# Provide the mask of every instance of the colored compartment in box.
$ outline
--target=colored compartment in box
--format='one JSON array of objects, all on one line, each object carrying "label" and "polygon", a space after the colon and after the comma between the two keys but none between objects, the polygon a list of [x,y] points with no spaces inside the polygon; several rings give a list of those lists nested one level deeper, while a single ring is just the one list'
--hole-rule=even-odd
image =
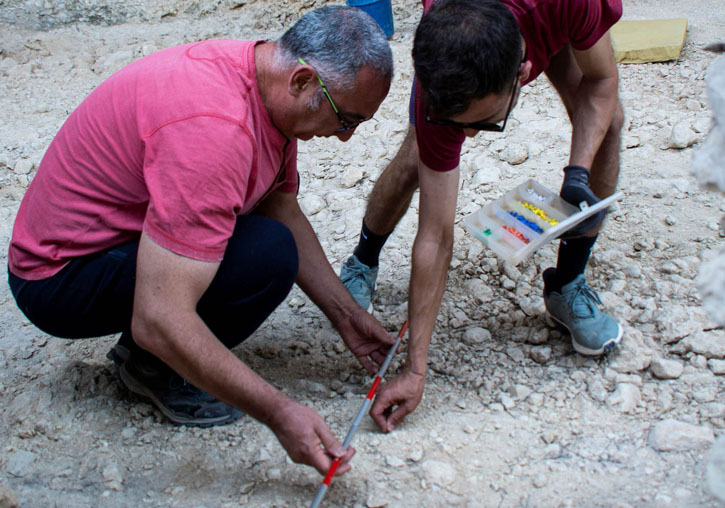
[{"label": "colored compartment in box", "polygon": [[511,226],[503,225],[502,223],[502,228],[503,228],[511,234],[526,244],[530,244],[530,241],[525,235],[515,228]]},{"label": "colored compartment in box", "polygon": [[522,201],[518,201],[520,204],[534,213],[544,221],[553,225],[557,225],[558,221],[549,217],[544,211],[537,207],[527,202]]},{"label": "colored compartment in box", "polygon": [[538,233],[543,233],[544,231],[542,228],[532,221],[530,221],[523,216],[513,211],[508,211],[507,213],[534,231]]}]

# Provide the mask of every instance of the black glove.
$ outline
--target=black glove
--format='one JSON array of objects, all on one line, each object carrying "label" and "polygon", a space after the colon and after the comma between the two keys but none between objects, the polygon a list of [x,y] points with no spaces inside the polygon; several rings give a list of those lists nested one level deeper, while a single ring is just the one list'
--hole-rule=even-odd
[{"label": "black glove", "polygon": [[[591,206],[601,201],[592,191],[589,185],[589,170],[582,166],[570,165],[564,168],[565,177],[560,192],[560,196],[566,201],[580,209],[580,203],[585,202]],[[581,237],[596,228],[603,220],[606,214],[606,210],[601,210],[578,224],[563,234],[561,238],[565,239]]]}]

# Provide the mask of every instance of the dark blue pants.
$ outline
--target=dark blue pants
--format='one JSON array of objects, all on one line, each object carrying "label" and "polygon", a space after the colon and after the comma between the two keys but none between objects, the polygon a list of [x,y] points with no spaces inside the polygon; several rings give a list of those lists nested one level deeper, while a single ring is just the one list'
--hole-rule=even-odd
[{"label": "dark blue pants", "polygon": [[[31,322],[46,333],[63,338],[88,338],[123,332],[122,343],[132,349],[137,349],[130,338],[130,329],[134,291],[138,240],[97,253],[73,260],[54,276],[40,281],[27,281],[9,274],[10,287],[19,307]],[[254,332],[288,294],[296,278],[298,267],[297,248],[291,232],[281,223],[264,216],[239,216],[218,271],[206,292],[198,303],[197,312],[216,337],[229,348],[236,346]]]}]

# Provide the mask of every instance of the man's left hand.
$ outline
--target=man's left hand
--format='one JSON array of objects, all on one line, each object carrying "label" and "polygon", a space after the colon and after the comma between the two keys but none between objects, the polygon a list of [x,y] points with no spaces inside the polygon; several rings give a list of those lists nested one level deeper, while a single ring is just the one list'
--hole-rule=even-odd
[{"label": "man's left hand", "polygon": [[337,327],[339,332],[348,348],[357,358],[366,370],[371,374],[375,374],[384,361],[390,349],[396,341],[380,324],[375,318],[361,307],[356,307]]}]

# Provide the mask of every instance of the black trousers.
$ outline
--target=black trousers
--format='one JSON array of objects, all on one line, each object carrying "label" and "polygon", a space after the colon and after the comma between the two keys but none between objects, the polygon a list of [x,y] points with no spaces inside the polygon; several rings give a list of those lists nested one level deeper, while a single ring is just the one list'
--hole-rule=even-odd
[{"label": "black trousers", "polygon": [[[32,323],[45,332],[54,336],[73,339],[95,337],[123,332],[121,343],[132,349],[138,349],[133,342],[130,334],[138,245],[137,240],[98,253],[73,260],[54,276],[43,280],[27,281],[9,273],[9,284],[18,306]],[[296,278],[298,269],[298,254],[294,239],[287,227],[275,220],[259,216],[247,215],[238,217],[235,229],[217,273],[197,306],[197,312],[216,337],[229,348],[238,345],[256,330],[288,294]]]}]

